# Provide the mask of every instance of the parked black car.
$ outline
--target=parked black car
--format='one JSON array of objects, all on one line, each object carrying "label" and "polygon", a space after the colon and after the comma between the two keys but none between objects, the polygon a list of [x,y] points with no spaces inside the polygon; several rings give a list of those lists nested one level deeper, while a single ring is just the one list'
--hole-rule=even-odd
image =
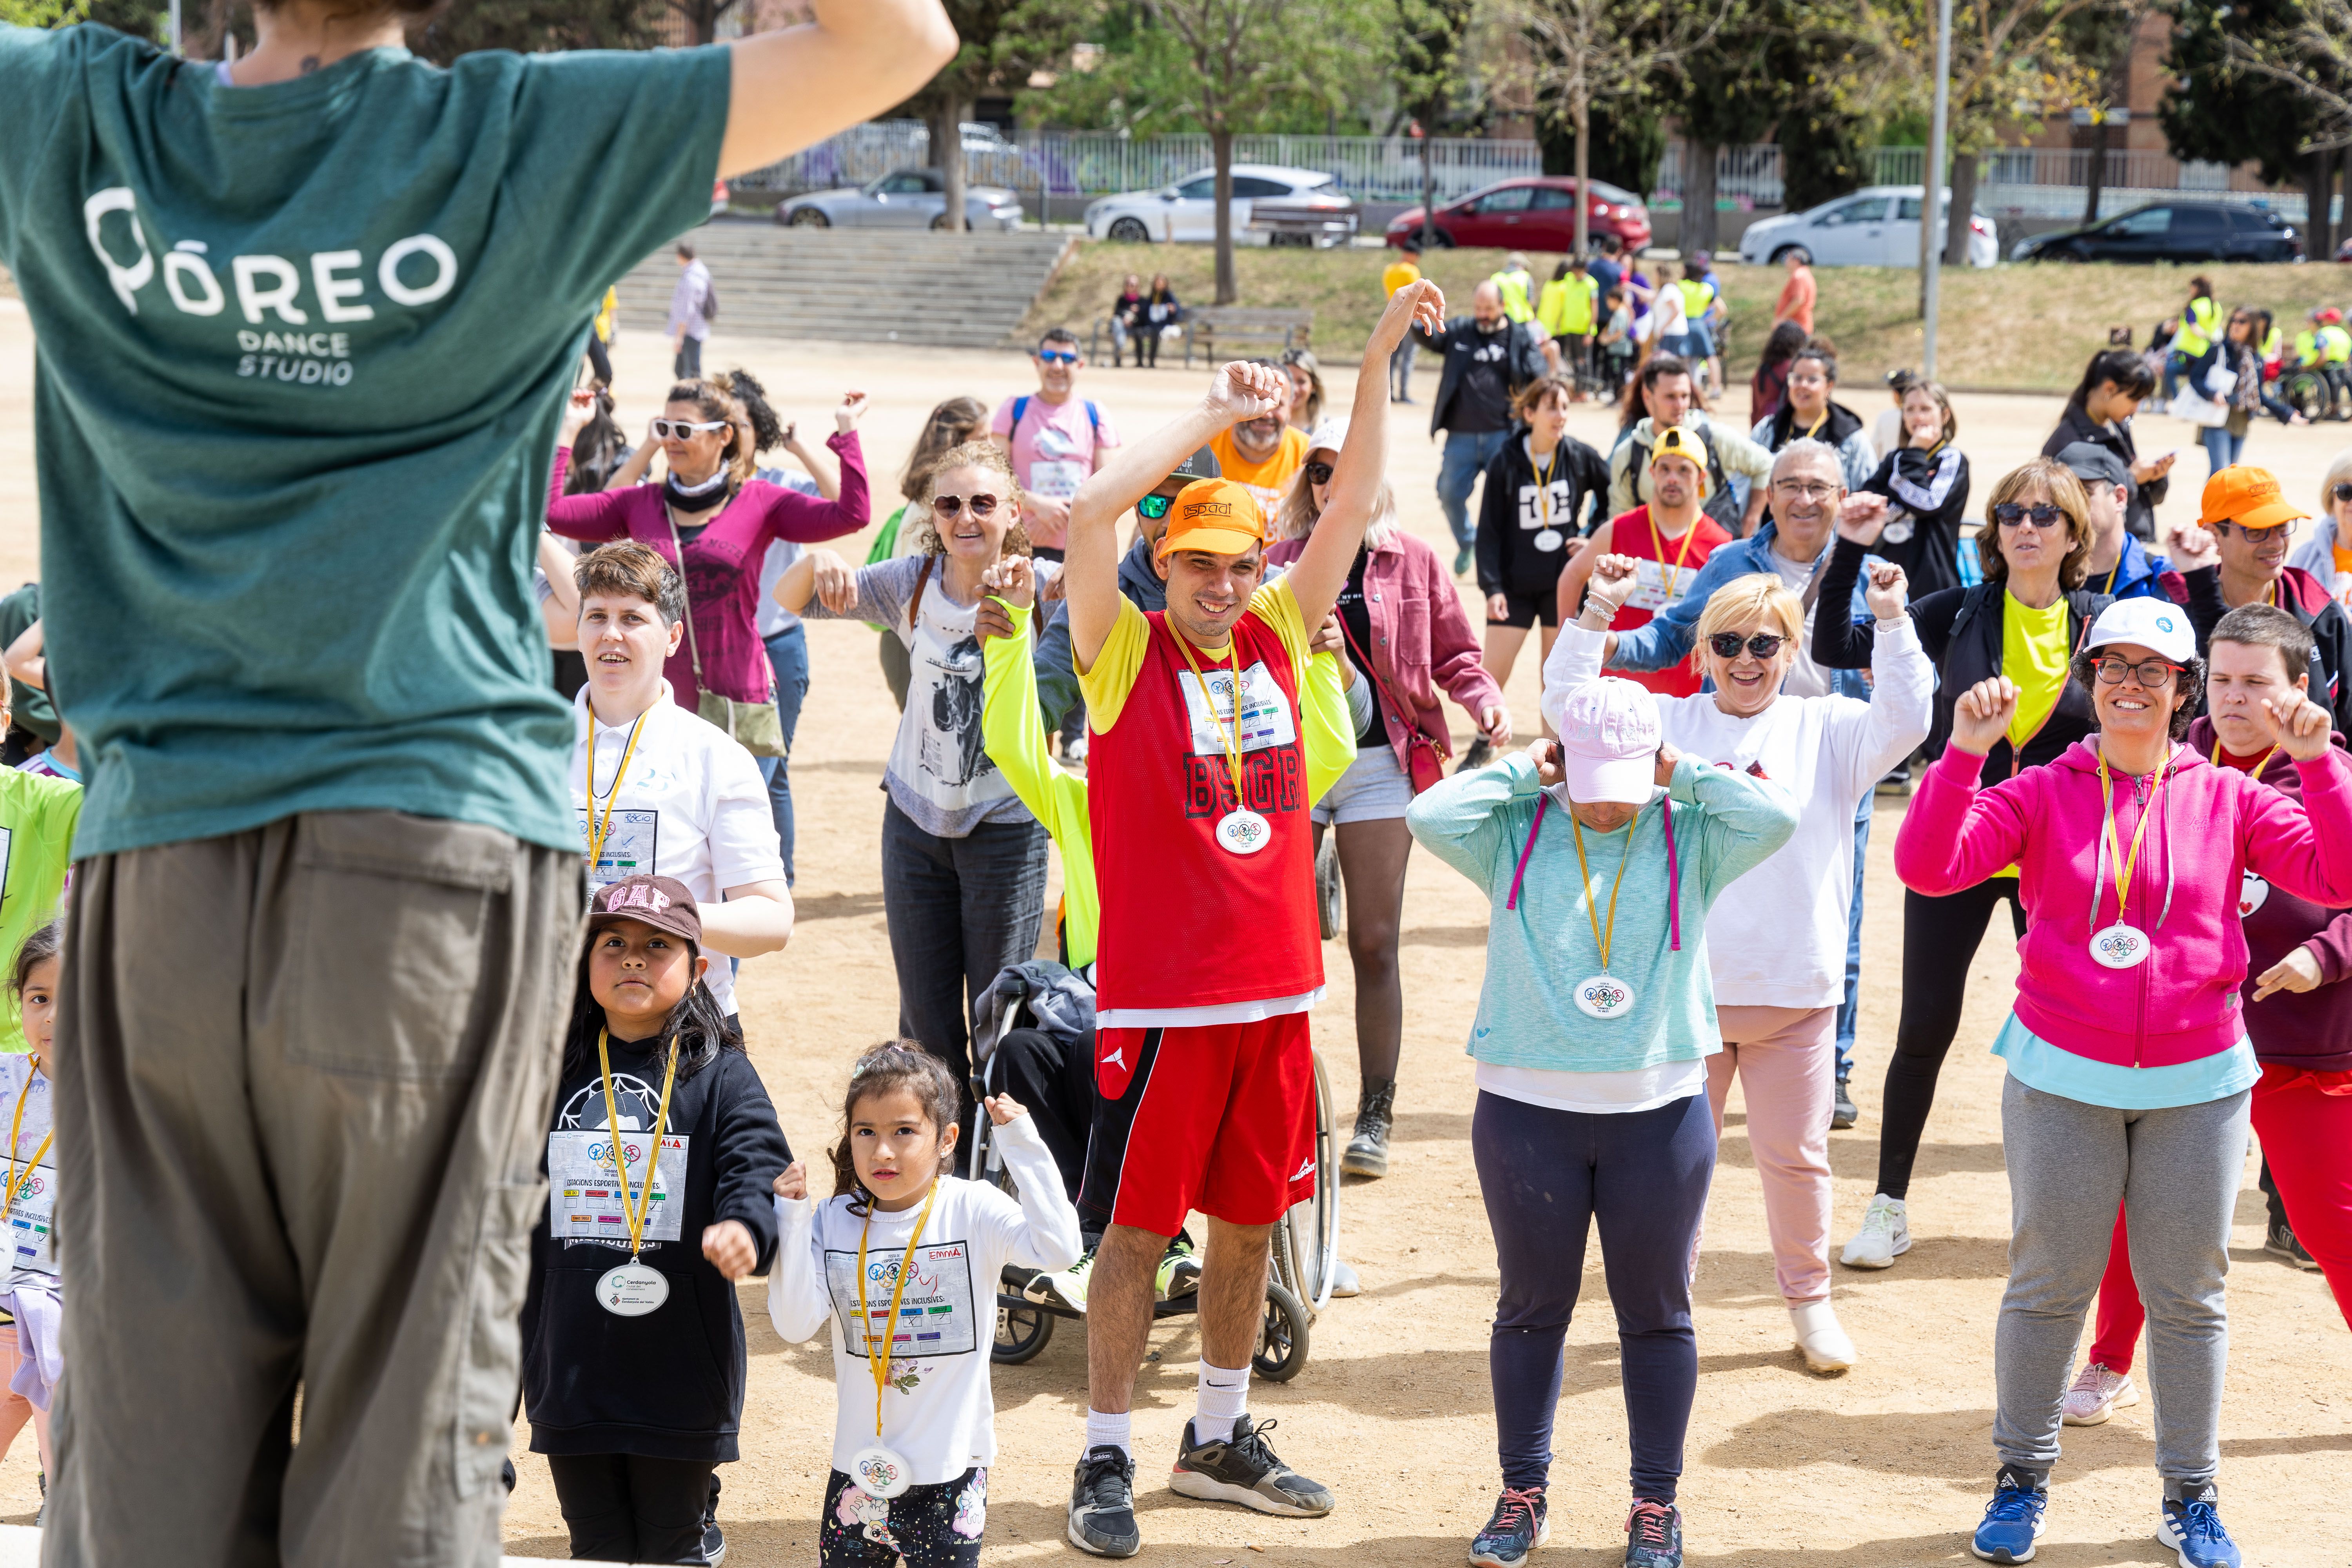
[{"label": "parked black car", "polygon": [[2275,214],[2243,205],[2208,202],[2178,201],[2142,207],[2096,225],[2035,236],[2020,241],[2011,251],[2012,261],[2238,262],[2292,262],[2305,259],[2305,245],[2297,229]]}]

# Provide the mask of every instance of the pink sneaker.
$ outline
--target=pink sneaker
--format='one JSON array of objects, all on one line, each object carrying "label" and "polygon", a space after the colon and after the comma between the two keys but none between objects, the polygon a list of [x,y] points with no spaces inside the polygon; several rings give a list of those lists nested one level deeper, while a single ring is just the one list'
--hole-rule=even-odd
[{"label": "pink sneaker", "polygon": [[2115,1409],[2135,1405],[2139,1402],[2139,1394],[2127,1374],[2115,1372],[2096,1363],[2086,1363],[2064,1395],[2062,1404],[2063,1424],[2074,1426],[2093,1426],[2106,1422]]}]

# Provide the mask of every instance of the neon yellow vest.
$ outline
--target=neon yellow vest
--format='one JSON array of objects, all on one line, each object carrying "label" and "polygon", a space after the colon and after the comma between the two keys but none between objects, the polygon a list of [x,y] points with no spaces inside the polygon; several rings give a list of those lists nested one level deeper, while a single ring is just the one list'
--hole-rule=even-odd
[{"label": "neon yellow vest", "polygon": [[2352,361],[2352,332],[2341,326],[2328,325],[2320,328],[2317,335],[2324,363],[2336,365]]},{"label": "neon yellow vest", "polygon": [[1696,281],[1683,279],[1675,285],[1684,303],[1686,319],[1694,330],[1701,324],[1717,296],[1716,287],[1711,280]]},{"label": "neon yellow vest", "polygon": [[1597,280],[1579,270],[1563,279],[1546,282],[1540,293],[1537,319],[1553,337],[1589,335],[1594,329],[1594,310],[1598,290]]},{"label": "neon yellow vest", "polygon": [[2190,301],[2181,316],[2178,331],[2170,346],[2171,350],[2193,359],[2204,355],[2221,333],[2218,307],[2210,298],[2201,297]]},{"label": "neon yellow vest", "polygon": [[1510,271],[1498,270],[1490,279],[1496,283],[1501,295],[1503,307],[1507,317],[1515,322],[1524,323],[1534,320],[1536,313],[1529,298],[1529,290],[1533,279],[1524,269]]}]

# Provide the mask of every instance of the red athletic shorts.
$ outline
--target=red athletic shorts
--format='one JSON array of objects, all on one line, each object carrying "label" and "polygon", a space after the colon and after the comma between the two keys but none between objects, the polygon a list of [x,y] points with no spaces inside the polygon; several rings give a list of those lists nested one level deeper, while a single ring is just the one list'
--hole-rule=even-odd
[{"label": "red athletic shorts", "polygon": [[1193,1208],[1238,1225],[1269,1225],[1315,1191],[1314,1077],[1308,1014],[1300,1012],[1251,1023],[1179,1028],[1109,1028],[1097,1030],[1094,1055],[1097,1095],[1080,1204],[1110,1222],[1165,1237],[1176,1235]]}]

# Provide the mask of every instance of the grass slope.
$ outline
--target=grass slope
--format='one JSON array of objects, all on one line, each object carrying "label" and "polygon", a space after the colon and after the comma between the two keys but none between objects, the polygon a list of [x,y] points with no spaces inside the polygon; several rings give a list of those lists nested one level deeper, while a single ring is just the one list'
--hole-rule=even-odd
[{"label": "grass slope", "polygon": [[[2043,264],[1943,273],[1938,371],[1953,385],[2057,392],[2069,391],[2112,325],[2130,325],[2143,345],[2153,324],[2178,308],[2195,272],[2211,277],[2225,308],[2242,303],[2273,310],[2290,340],[2313,305],[2352,301],[2352,276],[2328,264],[2189,268]],[[1239,304],[1250,307],[1307,307],[1315,311],[1315,345],[1327,356],[1353,351],[1376,320],[1382,299],[1378,278],[1391,253],[1369,250],[1244,249],[1235,254]],[[1916,365],[1921,358],[1915,269],[1842,268],[1821,269],[1817,331],[1839,346],[1843,381],[1856,390],[1889,369]],[[1167,271],[1181,300],[1205,305],[1213,296],[1213,255],[1207,246],[1131,246],[1084,240],[1026,318],[1024,334],[1067,323],[1085,338],[1091,322],[1108,313],[1125,273]],[[1782,279],[1781,269],[1731,267],[1720,272],[1734,317],[1727,371],[1742,379],[1753,370]],[[1501,251],[1461,249],[1425,256],[1424,270],[1445,289],[1451,307],[1466,310],[1470,289],[1502,265]],[[1545,277],[1557,257],[1533,258]]]}]

